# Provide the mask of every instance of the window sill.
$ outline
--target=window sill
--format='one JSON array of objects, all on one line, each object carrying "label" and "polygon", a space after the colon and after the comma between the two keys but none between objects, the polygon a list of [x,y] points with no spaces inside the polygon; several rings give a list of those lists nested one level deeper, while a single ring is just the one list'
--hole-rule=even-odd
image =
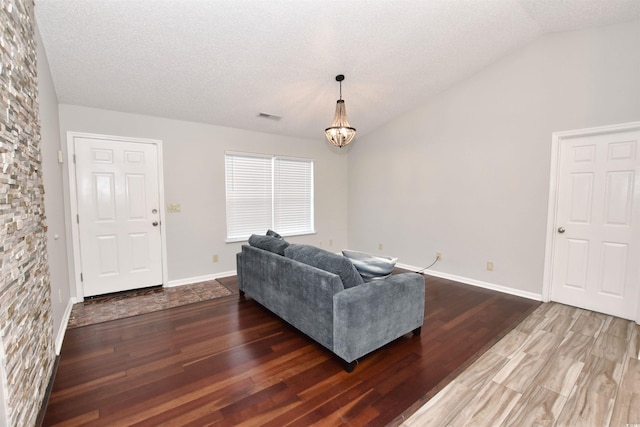
[{"label": "window sill", "polygon": [[[245,236],[247,237],[227,238],[225,239],[225,243],[227,243],[248,242],[248,240],[250,236]],[[313,235],[317,234],[317,233],[314,229],[314,231],[305,232],[292,234],[281,234],[283,238],[299,236]]]}]

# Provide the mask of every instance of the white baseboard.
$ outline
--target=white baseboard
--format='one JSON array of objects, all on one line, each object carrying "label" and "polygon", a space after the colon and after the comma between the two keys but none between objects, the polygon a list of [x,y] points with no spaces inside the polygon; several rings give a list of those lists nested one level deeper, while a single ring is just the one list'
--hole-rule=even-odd
[{"label": "white baseboard", "polygon": [[[542,301],[542,295],[504,286],[465,277],[429,270],[425,270],[423,274],[432,276],[483,288],[517,296],[538,301]],[[420,271],[422,267],[417,267],[409,265],[398,263],[397,267],[413,271]]]},{"label": "white baseboard", "polygon": [[168,281],[163,287],[173,287],[202,282],[207,281],[214,280],[218,278],[226,277],[236,275],[236,270],[231,270],[233,271],[222,272],[209,275],[188,278],[172,280]]},{"label": "white baseboard", "polygon": [[82,299],[73,297],[69,299],[69,300],[62,318],[60,326],[55,342],[55,350],[56,356],[60,356],[61,349],[68,324],[72,310],[72,308],[75,303],[82,302]]}]

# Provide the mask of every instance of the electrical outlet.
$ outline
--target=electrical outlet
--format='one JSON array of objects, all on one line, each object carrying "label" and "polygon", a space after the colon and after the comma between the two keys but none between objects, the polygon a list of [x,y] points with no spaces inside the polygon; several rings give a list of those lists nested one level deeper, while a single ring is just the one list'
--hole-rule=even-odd
[{"label": "electrical outlet", "polygon": [[379,243],[378,248],[380,250],[384,249],[383,248],[383,244],[381,243]]},{"label": "electrical outlet", "polygon": [[436,260],[439,261],[442,259],[442,256],[440,252],[436,252]]},{"label": "electrical outlet", "polygon": [[488,261],[486,267],[488,271],[493,271],[494,269],[494,263],[492,261]]},{"label": "electrical outlet", "polygon": [[167,207],[167,212],[172,213],[177,213],[181,212],[181,204],[179,203],[169,203]]},{"label": "electrical outlet", "polygon": [[333,246],[333,240],[330,239],[329,241],[329,245],[330,247]]},{"label": "electrical outlet", "polygon": [[213,263],[217,263],[219,260],[219,256],[218,254],[214,254],[213,257]]}]

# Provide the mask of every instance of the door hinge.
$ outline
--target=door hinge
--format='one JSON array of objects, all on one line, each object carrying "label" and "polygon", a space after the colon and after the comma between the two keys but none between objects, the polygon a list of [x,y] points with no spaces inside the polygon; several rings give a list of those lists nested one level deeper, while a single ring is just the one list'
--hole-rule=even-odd
[{"label": "door hinge", "polygon": [[73,154],[73,161],[75,165],[76,163],[76,156],[77,155]]},{"label": "door hinge", "polygon": [[83,281],[83,273],[80,273],[80,279],[82,283]]},{"label": "door hinge", "polygon": [[79,225],[79,214],[77,214],[76,217],[77,222]]}]

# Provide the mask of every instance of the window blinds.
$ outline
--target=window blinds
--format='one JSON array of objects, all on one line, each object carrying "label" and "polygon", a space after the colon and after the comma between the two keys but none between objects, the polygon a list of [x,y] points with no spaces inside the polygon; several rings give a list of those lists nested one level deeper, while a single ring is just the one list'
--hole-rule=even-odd
[{"label": "window blinds", "polygon": [[285,158],[274,158],[274,218],[273,229],[282,235],[301,234],[313,232],[313,163],[308,160],[304,160]]},{"label": "window blinds", "polygon": [[227,241],[245,240],[252,234],[264,234],[267,229],[272,229],[283,235],[305,234],[314,232],[313,181],[313,161],[308,159],[291,158],[268,155],[241,153],[225,153],[227,233]]}]

